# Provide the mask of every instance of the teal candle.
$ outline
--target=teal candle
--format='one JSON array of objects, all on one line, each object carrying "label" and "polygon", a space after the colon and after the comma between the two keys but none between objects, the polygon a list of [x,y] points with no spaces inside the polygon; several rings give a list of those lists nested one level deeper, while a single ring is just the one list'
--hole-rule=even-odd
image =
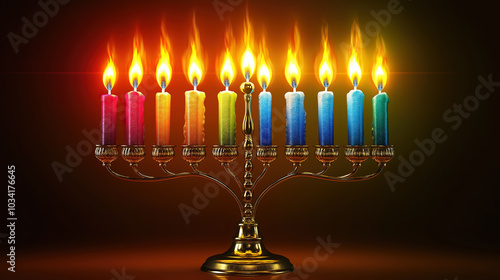
[{"label": "teal candle", "polygon": [[372,127],[373,145],[388,145],[388,106],[389,100],[388,96],[385,92],[381,92],[375,96],[372,100],[373,108],[373,120]]},{"label": "teal candle", "polygon": [[350,91],[347,95],[347,110],[348,132],[348,145],[364,145],[364,112],[363,114],[364,106],[364,95],[362,91],[356,89]]}]

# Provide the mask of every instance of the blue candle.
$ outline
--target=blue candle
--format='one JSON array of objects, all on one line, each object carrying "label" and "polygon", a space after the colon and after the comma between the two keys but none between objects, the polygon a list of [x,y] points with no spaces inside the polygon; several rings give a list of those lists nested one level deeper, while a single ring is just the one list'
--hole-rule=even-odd
[{"label": "blue candle", "polygon": [[286,103],[286,145],[306,145],[306,113],[304,107],[304,93],[299,91],[295,91],[291,92],[287,92],[285,95]]},{"label": "blue candle", "polygon": [[264,90],[259,95],[259,144],[262,146],[268,146],[272,145],[272,97],[271,93]]},{"label": "blue candle", "polygon": [[350,91],[347,95],[347,110],[348,132],[348,145],[364,145],[364,113],[363,115],[364,107],[364,95],[362,91],[356,89]]},{"label": "blue candle", "polygon": [[322,91],[318,93],[318,115],[319,137],[319,144],[323,146],[326,145],[333,145],[334,139],[334,97],[333,92],[329,91]]}]

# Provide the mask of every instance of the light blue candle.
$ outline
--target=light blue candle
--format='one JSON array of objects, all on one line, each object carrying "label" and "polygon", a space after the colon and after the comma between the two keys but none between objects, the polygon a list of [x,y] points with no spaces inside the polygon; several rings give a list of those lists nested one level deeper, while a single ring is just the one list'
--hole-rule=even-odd
[{"label": "light blue candle", "polygon": [[323,146],[326,145],[333,145],[334,141],[334,96],[333,92],[329,91],[322,91],[318,93],[318,120],[319,140],[319,144]]},{"label": "light blue candle", "polygon": [[264,90],[264,91],[259,94],[259,144],[262,146],[268,146],[272,145],[272,97],[271,93]]},{"label": "light blue candle", "polygon": [[372,100],[373,104],[373,120],[372,127],[373,145],[388,145],[388,106],[389,100],[388,96],[385,92],[381,92],[375,96]]},{"label": "light blue candle", "polygon": [[285,95],[286,103],[286,145],[306,145],[306,113],[304,107],[304,93],[299,91],[295,91],[291,92],[287,92]]},{"label": "light blue candle", "polygon": [[348,145],[364,145],[364,113],[363,115],[364,107],[364,95],[362,91],[356,89],[350,91],[347,95],[347,110],[348,132]]}]

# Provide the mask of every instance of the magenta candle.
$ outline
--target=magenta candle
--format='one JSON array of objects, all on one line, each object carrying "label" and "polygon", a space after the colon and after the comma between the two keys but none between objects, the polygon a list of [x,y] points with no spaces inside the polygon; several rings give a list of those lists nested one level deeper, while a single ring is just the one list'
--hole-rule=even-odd
[{"label": "magenta candle", "polygon": [[126,102],[126,141],[127,145],[144,145],[144,102],[145,98],[143,94],[139,92],[135,91],[127,92],[125,98]]},{"label": "magenta candle", "polygon": [[109,94],[101,95],[101,145],[116,145],[116,117],[117,99],[116,95]]}]

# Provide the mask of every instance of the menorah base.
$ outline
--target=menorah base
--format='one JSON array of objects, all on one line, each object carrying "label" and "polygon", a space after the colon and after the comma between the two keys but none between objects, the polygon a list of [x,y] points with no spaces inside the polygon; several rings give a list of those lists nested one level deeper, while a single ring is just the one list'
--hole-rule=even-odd
[{"label": "menorah base", "polygon": [[286,257],[279,255],[273,254],[266,250],[258,233],[257,223],[240,223],[238,234],[228,251],[224,253],[212,256],[208,258],[201,268],[202,271],[218,274],[246,276],[272,274],[279,274],[293,271],[293,266]]}]

